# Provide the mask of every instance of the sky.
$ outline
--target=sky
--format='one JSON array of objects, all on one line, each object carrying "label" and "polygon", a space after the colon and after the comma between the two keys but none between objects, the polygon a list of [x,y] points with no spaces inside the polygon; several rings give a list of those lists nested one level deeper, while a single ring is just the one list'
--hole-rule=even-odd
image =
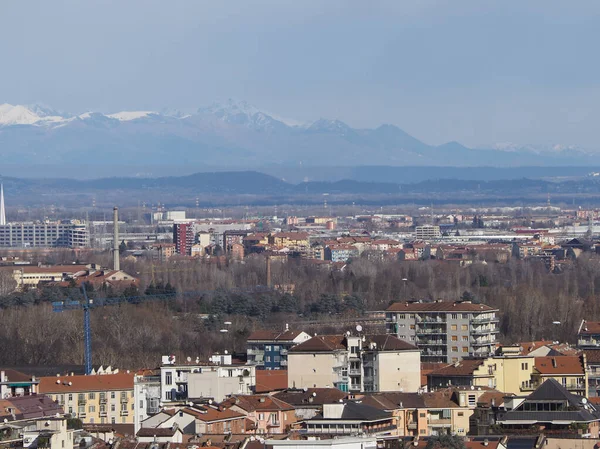
[{"label": "sky", "polygon": [[355,127],[375,127],[383,123],[394,124],[427,143],[438,144],[453,140],[471,146],[505,143],[550,145],[561,144],[600,149],[600,57],[600,3],[596,0],[566,1],[542,0],[437,0],[301,0],[89,0],[17,1],[3,0],[0,9],[0,103],[23,104],[39,103],[74,113],[90,111],[113,112],[124,110],[194,109],[233,97],[282,116],[308,122],[322,117],[342,120]]}]

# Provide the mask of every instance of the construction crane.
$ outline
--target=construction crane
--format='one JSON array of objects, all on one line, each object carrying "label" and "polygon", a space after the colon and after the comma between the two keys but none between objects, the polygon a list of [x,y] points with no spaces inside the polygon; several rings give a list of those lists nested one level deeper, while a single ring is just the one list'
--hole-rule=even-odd
[{"label": "construction crane", "polygon": [[[92,344],[90,315],[91,309],[115,305],[119,305],[124,303],[137,304],[151,300],[160,300],[171,299],[183,296],[188,296],[195,295],[199,296],[211,293],[215,293],[215,290],[200,291],[177,293],[169,293],[153,295],[105,298],[90,298],[87,294],[84,282],[81,287],[84,298],[83,302],[71,300],[52,302],[52,311],[57,313],[75,310],[83,310],[84,320],[84,352],[85,374],[88,375],[92,373]],[[272,291],[271,287],[258,286],[251,289],[227,289],[227,292],[234,293],[263,293]]]}]

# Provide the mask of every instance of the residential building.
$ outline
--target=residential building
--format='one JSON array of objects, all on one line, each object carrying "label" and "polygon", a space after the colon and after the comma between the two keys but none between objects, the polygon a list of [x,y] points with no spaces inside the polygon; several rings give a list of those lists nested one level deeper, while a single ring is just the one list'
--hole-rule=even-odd
[{"label": "residential building", "polygon": [[376,437],[343,437],[339,438],[337,437],[334,439],[287,440],[272,439],[274,440],[265,440],[265,449],[376,449],[378,446]]},{"label": "residential building", "polygon": [[577,347],[581,349],[600,349],[600,322],[594,321],[590,321],[582,320],[578,330],[577,343]]},{"label": "residential building", "polygon": [[343,391],[397,391],[416,392],[421,388],[420,369],[420,354],[417,347],[392,335],[353,336],[349,335],[325,335],[314,337],[290,349],[288,357],[288,387],[293,388],[320,388],[335,387]]},{"label": "residential building", "polygon": [[117,373],[117,374],[40,377],[39,392],[51,397],[64,408],[65,412],[80,419],[85,423],[96,424],[133,424],[135,407],[134,398],[134,375],[130,373]]},{"label": "residential building", "polygon": [[22,437],[22,444],[23,448],[69,449],[74,449],[74,429],[68,429],[67,420],[64,416],[55,417],[57,416],[34,420],[35,422],[23,428],[19,436]]},{"label": "residential building", "polygon": [[175,426],[169,428],[150,428],[142,427],[136,434],[138,444],[139,443],[151,443],[155,445],[158,443],[183,443],[183,430]]},{"label": "residential building", "polygon": [[2,369],[0,372],[0,398],[6,398],[36,394],[38,391],[39,380],[34,376],[30,376],[15,370],[9,369]]},{"label": "residential building", "polygon": [[300,421],[312,418],[321,411],[324,404],[337,402],[347,398],[348,394],[336,388],[306,388],[304,389],[289,389],[273,394],[274,397],[287,403],[294,406],[296,418]]},{"label": "residential building", "polygon": [[291,253],[305,254],[309,251],[309,234],[305,232],[280,232],[269,235],[269,244],[278,247],[287,248]]},{"label": "residential building", "polygon": [[235,364],[230,354],[212,356],[209,361],[200,361],[198,357],[195,361],[188,357],[185,362],[177,362],[175,356],[163,356],[161,369],[161,399],[163,403],[184,401],[189,398],[200,399],[212,399],[220,402],[232,394],[247,394],[252,392],[256,383],[255,372],[255,367],[241,363]]},{"label": "residential building", "polygon": [[90,246],[90,241],[88,228],[86,224],[75,221],[61,222],[31,222],[11,223],[0,225],[0,247],[39,248],[65,247],[70,248],[84,248]]},{"label": "residential building", "polygon": [[557,356],[535,357],[535,363],[530,386],[531,390],[536,388],[547,380],[552,379],[556,380],[564,388],[571,393],[577,395],[586,397],[588,391],[587,376],[584,364],[584,355],[580,356]]},{"label": "residential building", "polygon": [[13,277],[16,282],[17,289],[22,289],[23,287],[32,288],[37,288],[40,283],[59,282],[72,277],[77,273],[84,272],[89,269],[89,265],[63,265],[45,266],[22,265],[16,266],[1,267],[0,270],[12,273]]},{"label": "residential building", "polygon": [[173,242],[175,245],[175,252],[180,255],[184,255],[191,256],[191,249],[194,242],[194,229],[192,223],[175,223],[173,226]]},{"label": "residential building", "polygon": [[325,260],[330,260],[334,262],[346,262],[353,257],[358,257],[359,251],[355,246],[348,244],[335,244],[333,245],[329,245],[325,247]]},{"label": "residential building", "polygon": [[274,370],[287,369],[288,353],[289,349],[298,344],[310,339],[310,335],[302,331],[290,331],[286,325],[286,330],[282,332],[275,331],[261,330],[251,333],[247,340],[247,356],[248,364],[256,365],[257,369]]},{"label": "residential building", "polygon": [[249,430],[253,433],[265,435],[270,434],[280,434],[287,433],[290,429],[291,425],[296,422],[296,418],[293,406],[272,396],[266,395],[234,395],[220,405],[245,415],[253,424]]},{"label": "residential building", "polygon": [[501,426],[501,432],[505,434],[516,432],[521,433],[530,432],[541,433],[550,436],[557,433],[563,435],[570,434],[574,436],[587,436],[591,438],[598,438],[600,426],[600,411],[585,398],[569,392],[558,382],[554,379],[548,379],[539,386],[536,390],[526,397],[515,397],[505,401],[506,411],[499,411],[496,422]]},{"label": "residential building", "polygon": [[475,304],[470,301],[448,302],[439,300],[432,302],[398,302],[391,305],[386,311],[386,332],[415,345],[422,350],[423,361],[431,362],[441,362],[452,363],[469,356],[484,357],[491,356],[495,352],[498,320],[496,314],[499,310],[484,304]]},{"label": "residential building", "polygon": [[344,435],[348,436],[360,434],[371,436],[397,435],[397,428],[393,414],[368,405],[352,401],[345,401],[347,402],[324,404],[322,413],[310,419],[304,421],[304,426],[303,433],[313,436],[316,435]]},{"label": "residential building", "polygon": [[245,433],[245,423],[246,419],[245,415],[234,411],[230,409],[226,409],[208,404],[199,404],[192,406],[165,408],[158,413],[142,422],[142,428],[147,429],[171,429],[175,427],[181,430],[184,435],[215,434],[236,433],[236,434]]},{"label": "residential building", "polygon": [[583,354],[585,358],[585,367],[588,380],[588,390],[587,397],[590,398],[600,397],[600,349],[595,349],[593,350],[583,350]]},{"label": "residential building", "polygon": [[361,403],[371,406],[392,414],[395,419],[395,425],[397,428],[397,435],[402,436],[424,436],[428,435],[428,411],[422,394],[414,393],[384,392],[386,393],[375,393],[367,394],[360,398]]},{"label": "residential building", "polygon": [[440,227],[433,225],[424,225],[420,226],[415,226],[415,240],[433,240],[437,239],[441,237]]},{"label": "residential building", "polygon": [[160,411],[161,393],[161,378],[159,370],[151,370],[144,372],[136,373],[134,377],[134,402],[135,406],[134,415],[134,431],[137,432],[141,427],[141,423],[147,418],[156,414]]}]

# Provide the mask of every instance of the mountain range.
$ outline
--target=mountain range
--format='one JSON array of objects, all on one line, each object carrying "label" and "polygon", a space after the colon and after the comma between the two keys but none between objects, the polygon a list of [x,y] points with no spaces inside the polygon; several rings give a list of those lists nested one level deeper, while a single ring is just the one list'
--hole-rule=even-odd
[{"label": "mountain range", "polygon": [[188,113],[177,111],[125,111],[108,114],[89,112],[78,115],[60,112],[44,106],[0,105],[0,157],[6,170],[22,176],[29,167],[49,167],[43,172],[48,176],[64,176],[77,171],[79,167],[87,167],[86,177],[137,175],[139,167],[152,176],[192,173],[209,169],[259,169],[265,166],[299,167],[314,166],[447,166],[458,167],[489,166],[506,167],[531,165],[542,166],[596,165],[597,155],[572,146],[552,146],[546,151],[536,147],[505,144],[490,148],[469,148],[455,141],[438,146],[426,144],[394,125],[385,124],[373,129],[356,129],[341,121],[322,118],[310,123],[302,123],[282,118],[245,103],[230,100]]}]

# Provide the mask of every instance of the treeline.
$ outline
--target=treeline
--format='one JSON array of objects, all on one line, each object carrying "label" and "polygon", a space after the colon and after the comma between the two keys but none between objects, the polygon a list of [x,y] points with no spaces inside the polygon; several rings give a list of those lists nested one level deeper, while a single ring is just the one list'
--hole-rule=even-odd
[{"label": "treeline", "polygon": [[[370,310],[384,310],[391,302],[410,299],[434,299],[455,300],[462,298],[485,303],[500,309],[500,341],[511,342],[551,339],[574,342],[581,319],[600,319],[600,259],[584,255],[557,274],[549,273],[542,263],[512,260],[505,264],[476,262],[468,267],[436,261],[404,262],[375,262],[360,258],[352,261],[342,270],[333,270],[301,262],[272,263],[272,276],[276,291],[265,290],[266,266],[264,258],[259,256],[247,258],[244,263],[191,261],[156,264],[149,261],[122,261],[124,270],[141,278],[141,287],[119,292],[108,289],[89,289],[88,293],[100,307],[92,311],[94,363],[129,368],[154,367],[162,355],[174,353],[180,356],[204,357],[215,351],[244,351],[246,338],[253,330],[261,328],[284,329],[286,322],[292,327],[320,333],[348,330],[336,323],[347,317],[357,317]],[[47,365],[83,363],[83,322],[81,310],[52,314],[50,302],[83,299],[81,290],[73,286],[64,289],[45,288],[0,296],[0,365],[42,364]],[[114,298],[110,305],[102,306],[101,298]],[[313,324],[301,324],[309,319]]]}]

